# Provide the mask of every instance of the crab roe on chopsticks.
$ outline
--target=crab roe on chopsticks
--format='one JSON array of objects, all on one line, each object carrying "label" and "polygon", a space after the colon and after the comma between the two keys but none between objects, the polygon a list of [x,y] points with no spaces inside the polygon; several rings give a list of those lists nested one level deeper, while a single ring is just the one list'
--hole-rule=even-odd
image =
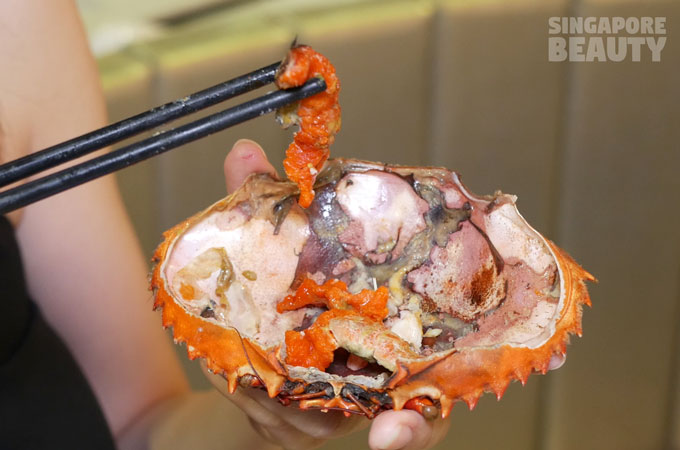
[{"label": "crab roe on chopsticks", "polygon": [[329,148],[341,126],[341,112],[338,100],[340,85],[333,66],[326,58],[308,46],[301,45],[292,47],[279,69],[276,78],[276,84],[281,90],[300,86],[313,77],[322,77],[327,85],[325,91],[300,101],[295,112],[285,111],[282,121],[286,126],[295,123],[299,125],[299,130],[295,133],[293,141],[286,151],[286,157],[283,163],[285,172],[289,179],[297,184],[300,190],[298,203],[305,208],[309,207],[314,197],[313,186],[317,175],[330,154]]}]

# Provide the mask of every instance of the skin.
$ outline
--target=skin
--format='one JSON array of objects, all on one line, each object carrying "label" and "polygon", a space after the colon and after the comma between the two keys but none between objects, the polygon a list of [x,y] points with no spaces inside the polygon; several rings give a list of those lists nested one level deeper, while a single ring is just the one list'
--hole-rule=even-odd
[{"label": "skin", "polygon": [[[369,424],[363,419],[284,408],[253,390],[223,396],[227,384],[222,378],[207,374],[217,390],[208,392],[191,392],[168,338],[160,326],[160,317],[150,309],[152,302],[147,283],[148,268],[123,205],[113,176],[107,176],[24,208],[8,215],[16,230],[30,294],[47,320],[71,351],[89,382],[120,449],[227,448],[250,449],[286,448],[305,449],[317,447],[328,439],[337,437]],[[0,162],[6,162],[105,125],[107,121],[103,97],[94,60],[89,51],[75,5],[72,0],[4,0],[0,2],[0,100]],[[385,412],[372,422],[369,443],[372,449],[426,449],[443,438],[449,421],[426,421],[413,411]],[[250,140],[238,141],[225,160],[226,190],[234,190],[250,172],[275,172],[260,147]]]},{"label": "skin", "polygon": [[[126,214],[113,176],[108,176],[27,207],[10,215],[22,254],[29,292],[48,322],[65,342],[89,381],[114,436],[119,439],[134,427],[134,423],[158,405],[189,390],[185,377],[164,332],[160,329],[158,316],[152,312],[146,277],[148,267]],[[5,162],[105,125],[107,118],[96,66],[88,48],[75,6],[72,1],[4,0],[0,3],[0,60],[4,61],[0,75],[0,161]]]}]

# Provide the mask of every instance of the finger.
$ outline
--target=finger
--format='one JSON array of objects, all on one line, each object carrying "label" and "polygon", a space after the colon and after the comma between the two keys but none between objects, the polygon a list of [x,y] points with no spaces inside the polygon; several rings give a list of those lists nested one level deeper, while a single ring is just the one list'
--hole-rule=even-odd
[{"label": "finger", "polygon": [[551,357],[548,367],[548,370],[555,370],[559,368],[565,363],[566,359],[566,355],[558,354],[556,354]]},{"label": "finger", "polygon": [[410,410],[403,410],[399,411],[387,411],[377,416],[372,425],[369,435],[369,445],[372,450],[422,450],[430,448],[439,442],[445,436],[450,424],[449,420],[440,418],[430,421],[426,420],[421,414]]},{"label": "finger", "polygon": [[256,142],[246,139],[241,139],[235,143],[225,160],[224,165],[224,170],[227,192],[231,193],[235,190],[242,184],[246,177],[252,173],[268,173],[275,177],[277,176],[274,168],[269,162],[262,148]]},{"label": "finger", "polygon": [[201,365],[206,376],[213,385],[251,418],[269,430],[280,430],[276,433],[280,436],[284,434],[281,430],[288,428],[301,434],[300,439],[307,441],[310,437],[314,440],[323,440],[340,437],[368,426],[368,421],[362,417],[352,417],[348,418],[336,411],[323,412],[308,410],[299,410],[294,406],[283,406],[277,400],[269,398],[263,390],[247,388],[243,389],[239,388],[234,394],[229,394],[226,380],[221,376],[210,373],[202,361]]},{"label": "finger", "polygon": [[243,395],[233,400],[238,402],[244,401],[243,397],[247,397],[250,401],[254,401],[260,409],[265,410],[290,426],[309,436],[319,439],[328,439],[340,437],[363,428],[369,425],[369,421],[361,416],[345,417],[340,411],[329,411],[325,413],[317,410],[300,410],[294,405],[284,406],[276,400],[270,398],[263,390],[246,388],[238,391]]},{"label": "finger", "polygon": [[213,386],[247,415],[254,429],[263,437],[271,442],[283,446],[288,449],[303,450],[313,449],[321,445],[324,441],[305,434],[285,422],[281,416],[274,413],[263,407],[259,402],[249,395],[245,394],[243,389],[239,387],[233,394],[229,394],[226,380],[222,377],[209,372],[204,361],[200,361],[204,373]]},{"label": "finger", "polygon": [[317,448],[323,445],[327,441],[323,439],[317,439],[305,434],[294,428],[288,425],[280,425],[275,427],[263,426],[254,419],[249,417],[250,424],[259,434],[269,441],[278,445],[287,450],[309,450]]},{"label": "finger", "polygon": [[229,394],[227,381],[221,376],[211,373],[207,368],[204,361],[201,361],[201,367],[206,377],[217,390],[234,403],[249,416],[255,419],[260,423],[267,425],[276,426],[283,420],[267,410],[262,408],[255,400],[248,396],[244,395],[241,389],[237,389],[233,394]]},{"label": "finger", "polygon": [[324,439],[328,439],[340,437],[366,427],[371,423],[362,416],[354,415],[346,418],[342,412],[332,410],[325,413],[317,410],[302,410],[297,408],[294,404],[289,406],[284,406],[277,401],[273,400],[263,391],[255,389],[244,389],[244,394],[250,396],[264,408],[282,418],[287,423],[299,430],[314,437]]}]

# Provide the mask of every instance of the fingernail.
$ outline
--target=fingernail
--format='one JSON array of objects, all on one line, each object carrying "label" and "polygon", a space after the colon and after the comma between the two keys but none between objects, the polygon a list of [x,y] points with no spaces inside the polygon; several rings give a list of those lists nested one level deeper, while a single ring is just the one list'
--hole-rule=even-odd
[{"label": "fingernail", "polygon": [[564,364],[566,360],[566,356],[565,355],[555,354],[557,355],[552,355],[548,366],[548,370],[555,370],[559,368]]},{"label": "fingernail", "polygon": [[247,139],[240,139],[233,145],[232,149],[238,151],[238,154],[241,159],[248,160],[254,158],[257,153],[258,153],[264,156],[264,150],[255,142],[251,140]]},{"label": "fingernail", "polygon": [[384,435],[384,441],[377,444],[377,448],[380,450],[397,450],[406,446],[412,439],[412,430],[406,426],[400,425],[390,429],[390,431]]}]

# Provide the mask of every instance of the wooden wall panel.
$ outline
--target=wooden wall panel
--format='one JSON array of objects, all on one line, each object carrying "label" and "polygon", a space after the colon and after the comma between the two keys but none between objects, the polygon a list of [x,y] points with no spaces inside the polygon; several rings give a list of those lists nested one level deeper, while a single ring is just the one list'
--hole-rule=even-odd
[{"label": "wooden wall panel", "polygon": [[[547,62],[547,17],[566,14],[566,1],[557,0],[549,2],[519,1],[506,3],[494,1],[467,2],[451,1],[441,3],[436,24],[437,35],[433,63],[431,149],[434,164],[446,166],[461,172],[464,181],[475,193],[490,194],[499,189],[519,196],[518,205],[521,212],[537,229],[550,236],[552,195],[555,189],[554,175],[562,103],[564,68]],[[530,377],[526,388],[514,383],[499,404],[491,394],[484,398],[473,413],[468,413],[461,405],[454,409],[452,430],[446,442],[458,449],[498,448],[523,450],[533,448],[538,433],[539,397],[542,376]]]},{"label": "wooden wall panel", "polygon": [[[163,102],[171,100],[243,74],[281,59],[291,39],[290,34],[276,27],[267,27],[251,22],[253,28],[246,33],[235,27],[215,28],[198,32],[179,33],[169,38],[140,50],[153,58],[158,74],[155,81],[158,102]],[[265,148],[275,166],[280,166],[284,149],[290,137],[290,132],[281,130],[275,121],[273,115],[268,115],[182,147],[158,158],[160,166],[160,184],[163,194],[159,199],[160,206],[161,226],[167,228],[214,202],[225,195],[224,178],[222,167],[224,158],[234,142],[240,138],[249,138],[257,141]],[[208,112],[214,112],[274,89],[270,86],[247,96],[243,96],[221,105],[211,108]]]},{"label": "wooden wall panel", "polygon": [[[299,43],[310,44],[330,58],[336,68],[342,84],[340,102],[343,109],[343,126],[332,149],[332,155],[397,162],[404,164],[422,163],[427,159],[422,150],[424,146],[425,117],[427,113],[427,79],[421,75],[429,70],[428,33],[425,23],[430,20],[432,8],[429,1],[381,1],[339,0],[322,3],[307,1],[284,3],[248,4],[206,19],[206,23],[213,24],[223,19],[230,27],[246,17],[259,17],[269,24],[279,26],[288,31],[289,44],[296,36]],[[291,133],[285,133],[286,143],[291,139]],[[285,47],[279,55],[285,54]]]},{"label": "wooden wall panel", "polygon": [[540,231],[547,232],[552,198],[556,151],[560,128],[564,67],[547,62],[547,17],[566,14],[567,0],[553,0],[548,2],[532,1],[499,2],[495,1],[464,2],[452,1],[443,3],[438,24],[437,52],[433,62],[434,112],[432,126],[432,150],[435,163],[446,165],[460,172],[464,181],[474,192],[490,194],[499,189],[519,196],[518,205],[524,216]]},{"label": "wooden wall panel", "polygon": [[291,18],[291,27],[302,43],[309,43],[327,56],[335,66],[342,85],[340,100],[342,111],[342,128],[332,149],[332,154],[337,157],[349,157],[402,164],[421,165],[427,162],[426,141],[426,128],[428,113],[429,35],[431,8],[428,2],[381,2]]},{"label": "wooden wall panel", "polygon": [[[102,83],[106,98],[110,122],[115,122],[131,116],[155,106],[152,91],[152,72],[146,64],[131,56],[124,53],[104,57],[98,61],[101,75]],[[118,172],[117,175],[123,198],[140,241],[146,257],[150,260],[153,250],[160,240],[160,234],[157,219],[157,161],[152,159],[138,164]]]},{"label": "wooden wall panel", "polygon": [[[662,53],[661,63],[650,63],[643,53],[643,62],[572,63],[565,137],[565,152],[562,164],[562,190],[558,242],[599,279],[599,284],[591,288],[594,307],[584,316],[584,337],[575,344],[564,368],[559,371],[551,388],[545,438],[546,449],[655,449],[670,448],[667,441],[673,365],[677,349],[673,341],[677,321],[680,263],[680,214],[678,210],[680,154],[680,84],[677,79],[680,68],[680,42],[674,29]],[[574,14],[580,16],[668,16],[669,29],[680,18],[680,3],[602,1],[588,0],[579,3]]]},{"label": "wooden wall panel", "polygon": [[675,345],[670,348],[671,352],[675,354],[675,364],[672,373],[673,377],[671,382],[673,383],[669,398],[673,401],[666,426],[667,436],[669,443],[669,449],[680,450],[680,298],[676,307],[675,334]]}]

